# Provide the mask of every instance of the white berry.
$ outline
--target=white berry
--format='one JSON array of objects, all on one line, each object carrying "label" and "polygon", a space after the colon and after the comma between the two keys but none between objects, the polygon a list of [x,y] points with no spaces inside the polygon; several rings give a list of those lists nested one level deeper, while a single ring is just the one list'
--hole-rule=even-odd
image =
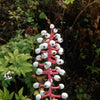
[{"label": "white berry", "polygon": [[56,66],[55,68],[58,73],[61,69],[60,67]]},{"label": "white berry", "polygon": [[51,35],[47,33],[45,36],[45,38],[49,38],[50,36]]},{"label": "white berry", "polygon": [[61,69],[59,72],[59,74],[63,76],[63,74],[64,76],[66,72],[65,71],[65,70]]},{"label": "white berry", "polygon": [[57,53],[57,51],[53,50],[51,51],[52,55],[56,55]]},{"label": "white berry", "polygon": [[61,79],[59,75],[55,75],[54,78],[55,81],[60,81]]},{"label": "white berry", "polygon": [[59,49],[58,52],[60,55],[63,55],[63,51],[64,53],[63,49]]},{"label": "white berry", "polygon": [[63,42],[63,39],[62,38],[58,38],[58,42],[61,43]]},{"label": "white berry", "polygon": [[51,86],[51,82],[47,81],[44,83],[44,87],[47,88],[49,88]]},{"label": "white berry", "polygon": [[47,43],[42,43],[44,44],[40,44],[39,47],[41,49],[47,49],[48,45]]},{"label": "white berry", "polygon": [[35,48],[35,53],[38,54],[42,51],[40,50],[42,49],[38,48],[36,50]]},{"label": "white berry", "polygon": [[53,31],[55,33],[59,32],[58,31],[58,29],[54,28]]},{"label": "white berry", "polygon": [[39,62],[34,62],[33,65],[34,67],[38,67]]},{"label": "white berry", "polygon": [[51,66],[51,62],[47,61],[48,62],[45,62],[44,68],[47,69]]},{"label": "white berry", "polygon": [[59,55],[55,55],[56,59],[60,59],[60,56]]},{"label": "white berry", "polygon": [[56,62],[59,66],[60,65],[64,64],[64,61],[61,59],[57,59]]},{"label": "white berry", "polygon": [[59,84],[59,88],[61,89],[64,89],[64,84]]},{"label": "white berry", "polygon": [[41,99],[41,95],[39,94],[36,95],[36,100],[40,100]]},{"label": "white berry", "polygon": [[61,38],[61,35],[59,34],[55,34],[56,36],[56,38]]},{"label": "white berry", "polygon": [[54,28],[54,24],[50,24],[50,29],[53,29]]},{"label": "white berry", "polygon": [[43,90],[39,92],[41,93],[39,94],[44,95],[44,91]]},{"label": "white berry", "polygon": [[37,75],[41,75],[43,72],[43,70],[39,68],[38,68],[36,72]]},{"label": "white berry", "polygon": [[47,31],[46,30],[42,30],[41,33],[42,36],[46,35]]},{"label": "white berry", "polygon": [[43,41],[43,38],[39,37],[41,38],[37,38],[37,42],[40,43]]},{"label": "white berry", "polygon": [[39,83],[37,82],[33,84],[34,89],[35,88],[39,88]]},{"label": "white berry", "polygon": [[35,59],[40,61],[41,59],[41,55],[37,55],[36,57],[37,58]]},{"label": "white berry", "polygon": [[62,93],[61,95],[62,99],[64,99],[68,98],[68,94],[66,93]]},{"label": "white berry", "polygon": [[41,55],[43,58],[47,58],[48,57],[48,53],[42,53]]},{"label": "white berry", "polygon": [[60,49],[61,48],[60,44],[56,43],[56,48]]},{"label": "white berry", "polygon": [[50,43],[51,46],[54,46],[55,45],[55,41],[53,40],[51,40]]}]

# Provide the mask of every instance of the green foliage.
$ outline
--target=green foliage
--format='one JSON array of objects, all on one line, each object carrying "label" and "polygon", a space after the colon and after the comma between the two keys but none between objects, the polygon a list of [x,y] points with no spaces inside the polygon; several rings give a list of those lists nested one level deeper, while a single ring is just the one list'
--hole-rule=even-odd
[{"label": "green foliage", "polygon": [[78,86],[75,90],[76,95],[78,99],[79,100],[81,100],[86,99],[91,97],[87,94],[83,92],[85,91],[80,87]]},{"label": "green foliage", "polygon": [[32,100],[29,98],[26,97],[28,96],[23,96],[23,88],[21,88],[18,92],[18,94],[15,93],[15,96],[16,100]]},{"label": "green foliage", "polygon": [[19,75],[23,74],[21,75],[25,76],[25,74],[32,71],[32,64],[31,64],[28,62],[27,61],[30,57],[31,59],[31,56],[26,54],[19,54],[18,49],[16,49],[16,51],[15,49],[13,53],[9,52],[8,51],[8,56],[4,56],[4,58],[1,58],[0,63],[0,69],[1,75],[4,75],[6,72],[10,70],[15,72],[15,75],[21,76]]},{"label": "green foliage", "polygon": [[39,16],[40,19],[45,19],[46,15],[44,12],[41,12]]},{"label": "green foliage", "polygon": [[100,68],[96,67],[93,61],[92,65],[88,66],[90,65],[87,65],[86,69],[91,71],[93,73],[100,74]]},{"label": "green foliage", "polygon": [[[23,76],[22,80],[23,79],[26,77],[29,78],[30,76],[28,75],[32,75],[33,72],[33,75],[35,70],[32,66],[32,59],[31,61],[32,57],[29,55],[32,54],[33,56],[34,52],[34,44],[35,44],[39,45],[38,44],[36,40],[36,39],[41,36],[39,34],[35,36],[35,37],[27,35],[26,34],[24,39],[21,35],[18,35],[14,38],[13,38],[9,41],[10,42],[0,47],[0,52],[1,50],[0,55],[0,85],[4,87],[8,87],[8,85],[11,85],[11,81],[13,81],[15,84],[16,80],[15,82],[16,79],[14,77],[16,76],[20,78],[22,74]],[[5,80],[4,78],[4,74],[9,71],[13,71],[14,73],[13,78],[9,80]],[[24,83],[26,80],[26,83],[29,89],[31,89],[32,92],[34,90],[31,88],[32,86],[32,84],[34,80],[28,81],[27,80],[29,79],[25,80]],[[29,76],[26,76],[27,75]]]},{"label": "green foliage", "polygon": [[15,92],[9,93],[9,92],[5,87],[3,91],[0,89],[0,100],[12,100],[14,93]]},{"label": "green foliage", "polygon": [[75,1],[73,0],[65,0],[65,2],[64,0],[65,4],[70,4],[71,2],[71,4]]},{"label": "green foliage", "polygon": [[0,52],[1,50],[0,54],[0,58],[1,58],[8,55],[8,52],[14,53],[12,52],[16,49],[18,49],[18,50],[20,54],[23,53],[28,54],[26,53],[31,54],[29,53],[33,52],[34,48],[34,43],[36,43],[36,41],[34,41],[34,38],[36,37],[26,35],[26,37],[24,38],[20,35],[16,36],[16,37],[11,39],[9,42],[8,44],[7,42],[7,44],[0,47]]}]

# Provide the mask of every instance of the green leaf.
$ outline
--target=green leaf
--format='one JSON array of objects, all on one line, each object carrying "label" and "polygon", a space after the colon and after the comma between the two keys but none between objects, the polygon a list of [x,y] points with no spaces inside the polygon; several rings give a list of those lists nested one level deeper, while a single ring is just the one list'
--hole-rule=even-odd
[{"label": "green leaf", "polygon": [[21,95],[23,94],[23,87],[19,90],[18,94]]},{"label": "green leaf", "polygon": [[46,15],[44,12],[41,12],[39,16],[40,19],[45,19]]},{"label": "green leaf", "polygon": [[14,56],[17,56],[18,54],[18,49],[15,49],[14,54]]}]

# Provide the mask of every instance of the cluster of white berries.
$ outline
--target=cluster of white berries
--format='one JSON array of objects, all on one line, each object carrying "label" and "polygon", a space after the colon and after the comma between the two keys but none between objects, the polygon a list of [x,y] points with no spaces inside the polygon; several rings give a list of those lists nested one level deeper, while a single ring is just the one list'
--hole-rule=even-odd
[{"label": "cluster of white berries", "polygon": [[[61,76],[65,75],[66,71],[65,73],[65,70],[61,69],[59,66],[60,65],[64,64],[63,58],[62,60],[59,55],[63,55],[64,51],[62,47],[61,47],[59,43],[62,43],[63,41],[63,39],[62,39],[60,34],[56,33],[58,32],[58,29],[54,28],[54,26],[52,23],[50,26],[51,32],[51,34],[49,34],[46,30],[42,30],[41,33],[42,37],[37,38],[37,42],[40,43],[42,43],[38,46],[40,47],[35,49],[35,53],[39,55],[36,56],[36,60],[33,64],[34,67],[38,67],[36,71],[36,74],[39,75],[46,74],[48,75],[48,79],[42,86],[42,87],[47,88],[49,88],[49,90],[52,89],[52,84],[53,80],[57,81],[57,82],[61,80],[60,74],[61,75],[63,75]],[[45,94],[44,90],[40,91],[40,94],[36,95],[36,100],[38,100],[42,99],[42,98]],[[36,81],[33,85],[34,88],[38,88],[41,87],[41,84],[37,82]],[[67,93],[63,93],[58,97],[64,98],[62,99],[66,99],[68,96],[68,94]],[[64,84],[60,83],[62,84],[59,84],[58,88],[60,89],[64,89]],[[53,71],[52,69],[52,65],[56,65],[54,64],[58,65],[58,67],[57,65]],[[39,61],[43,62],[42,61],[44,58],[45,60],[45,62],[41,64]],[[55,89],[58,87],[53,87],[53,89]],[[40,68],[40,67],[38,66],[44,66]],[[43,70],[44,69],[46,70]]]},{"label": "cluster of white berries", "polygon": [[14,72],[8,71],[8,72],[4,74],[4,79],[7,80],[12,79],[12,74],[14,74]]}]

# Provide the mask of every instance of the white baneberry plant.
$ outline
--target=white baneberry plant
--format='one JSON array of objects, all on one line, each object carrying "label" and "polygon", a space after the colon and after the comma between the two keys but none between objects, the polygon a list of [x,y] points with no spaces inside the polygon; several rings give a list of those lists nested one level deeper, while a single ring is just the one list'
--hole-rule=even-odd
[{"label": "white baneberry plant", "polygon": [[[61,47],[59,43],[62,43],[63,41],[63,39],[62,39],[60,34],[57,33],[58,31],[54,26],[52,23],[50,26],[51,31],[50,34],[45,30],[42,30],[41,33],[42,37],[39,37],[37,40],[38,43],[41,43],[38,48],[35,49],[35,53],[39,55],[36,56],[36,60],[33,64],[34,67],[38,67],[37,68],[36,74],[38,75],[42,75],[44,74],[48,75],[48,78],[46,82],[43,83],[45,84],[41,84],[38,82],[34,83],[33,86],[35,88],[43,87],[44,88],[48,88],[48,91],[43,91],[45,90],[40,91],[40,94],[36,95],[36,100],[39,100],[46,97],[49,97],[50,99],[51,100],[54,98],[60,98],[64,99],[68,98],[68,94],[64,92],[60,95],[56,95],[52,93],[53,89],[62,89],[64,88],[64,84],[60,83],[59,86],[54,87],[53,85],[52,87],[53,80],[59,82],[61,79],[60,75],[65,75],[65,70],[62,69],[58,66],[64,64],[63,58],[62,60],[60,57],[60,55],[63,55],[64,51]],[[40,60],[42,62],[43,59],[45,59],[45,62],[41,63],[40,64]],[[52,67],[53,65],[53,69]],[[55,65],[55,69],[54,67]]]}]

